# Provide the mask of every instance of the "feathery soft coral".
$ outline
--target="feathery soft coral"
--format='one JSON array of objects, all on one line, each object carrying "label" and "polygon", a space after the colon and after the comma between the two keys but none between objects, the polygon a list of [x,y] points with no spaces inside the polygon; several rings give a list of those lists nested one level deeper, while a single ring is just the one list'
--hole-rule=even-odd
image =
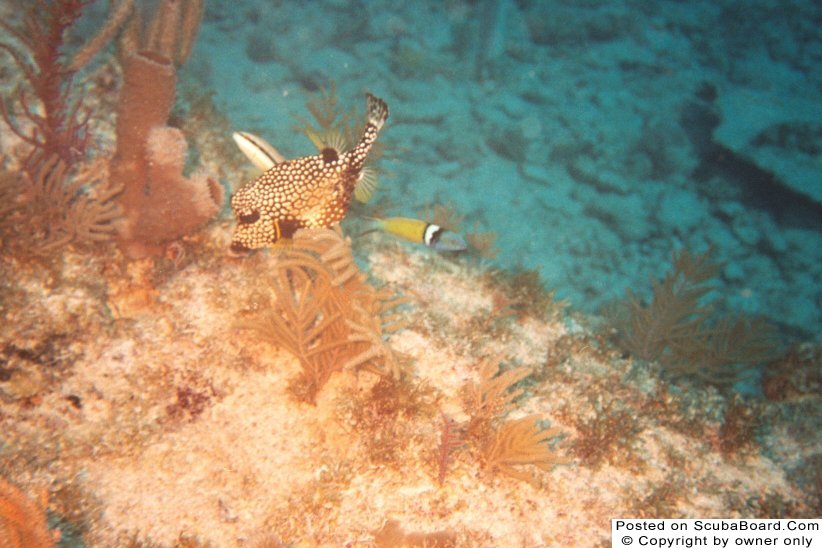
[{"label": "feathery soft coral", "polygon": [[366,370],[391,378],[400,378],[400,365],[384,339],[385,334],[402,328],[405,324],[391,310],[405,301],[384,290],[376,290],[368,284],[354,262],[349,243],[338,229],[315,229],[296,232],[292,246],[279,249],[278,263],[271,279],[272,304],[270,308],[248,321],[241,322],[239,326],[257,331],[264,339],[285,349],[300,361],[302,372],[288,387],[300,401],[315,403],[317,394],[333,373],[344,370]]},{"label": "feathery soft coral", "polygon": [[0,50],[6,51],[20,70],[29,89],[18,88],[14,98],[21,109],[17,114],[5,101],[0,101],[0,113],[6,123],[17,136],[33,147],[34,152],[29,159],[27,170],[32,173],[37,170],[36,161],[56,155],[69,166],[82,157],[88,144],[87,122],[89,114],[82,109],[79,100],[72,103],[70,86],[74,71],[69,69],[63,58],[64,35],[80,16],[91,0],[38,0],[34,2],[19,2],[23,15],[19,27],[0,20],[0,26],[14,38],[19,46],[6,42],[0,42]]},{"label": "feathery soft coral", "polygon": [[748,318],[743,315],[719,317],[713,311],[714,298],[711,294],[716,288],[716,278],[725,265],[712,259],[713,249],[695,255],[683,250],[675,256],[672,269],[661,282],[653,282],[653,297],[647,305],[631,291],[616,312],[614,323],[618,333],[618,343],[636,357],[643,360],[660,362],[665,374],[674,379],[687,377],[718,385],[732,384],[753,370],[753,366],[777,357],[779,351],[775,328],[761,318]]}]

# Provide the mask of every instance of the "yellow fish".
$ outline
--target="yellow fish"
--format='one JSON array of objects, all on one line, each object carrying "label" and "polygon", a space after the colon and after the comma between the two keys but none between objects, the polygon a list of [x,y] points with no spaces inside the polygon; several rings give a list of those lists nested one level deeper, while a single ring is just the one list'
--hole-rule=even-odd
[{"label": "yellow fish", "polygon": [[360,140],[353,149],[341,153],[333,148],[324,148],[319,154],[276,163],[255,180],[245,185],[234,194],[230,202],[237,221],[231,245],[232,252],[241,252],[273,245],[282,238],[290,238],[299,228],[325,228],[341,221],[347,213],[353,194],[361,175],[367,155],[389,115],[388,105],[380,98],[367,93],[367,122]]},{"label": "yellow fish", "polygon": [[409,242],[421,244],[442,252],[454,252],[463,251],[468,248],[465,240],[457,233],[443,228],[438,225],[417,219],[401,217],[380,219],[372,219],[373,228],[368,231],[379,230]]}]

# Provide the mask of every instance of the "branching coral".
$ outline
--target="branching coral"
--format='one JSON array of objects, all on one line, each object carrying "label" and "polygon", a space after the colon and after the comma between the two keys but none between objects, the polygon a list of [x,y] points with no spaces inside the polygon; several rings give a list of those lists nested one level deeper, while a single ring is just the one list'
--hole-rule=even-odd
[{"label": "branching coral", "polygon": [[524,393],[523,388],[511,389],[515,384],[531,374],[531,369],[520,367],[507,370],[499,374],[500,359],[497,357],[484,360],[480,366],[480,382],[470,382],[466,384],[463,393],[463,401],[471,417],[467,427],[467,434],[477,439],[486,438],[493,422],[509,413],[515,407],[513,402]]},{"label": "branching coral", "polygon": [[299,399],[314,403],[317,391],[325,384],[332,373],[339,370],[347,342],[347,334],[338,302],[334,297],[328,273],[310,261],[301,262],[294,259],[289,266],[281,266],[274,274],[269,285],[276,299],[271,308],[250,324],[266,339],[277,344],[299,359],[303,371],[297,382],[292,382],[291,387]]},{"label": "branching coral", "polygon": [[507,421],[500,426],[493,438],[487,441],[482,450],[485,466],[490,469],[497,470],[517,479],[535,483],[533,475],[520,469],[519,466],[533,465],[543,470],[549,471],[557,464],[565,463],[569,461],[555,453],[546,442],[559,435],[561,431],[557,428],[541,429],[538,424],[540,417],[535,414],[518,420]]},{"label": "branching coral", "polygon": [[86,66],[99,51],[108,44],[123,24],[133,12],[134,0],[120,0],[118,4],[110,3],[110,13],[107,20],[94,36],[89,39],[74,55],[71,62],[68,66],[69,70],[73,71],[77,71]]},{"label": "branching coral", "polygon": [[122,213],[114,198],[121,189],[109,183],[104,160],[93,162],[94,166],[84,165],[73,174],[69,174],[69,166],[56,154],[42,160],[37,160],[39,167],[34,177],[28,173],[18,174],[8,174],[0,184],[2,194],[9,193],[9,201],[5,202],[3,221],[0,225],[3,237],[8,237],[8,247],[23,254],[46,255],[69,243],[92,243],[113,238]]},{"label": "branching coral", "polygon": [[397,309],[408,302],[407,298],[395,295],[389,288],[376,289],[367,282],[365,276],[357,267],[352,254],[349,239],[343,237],[338,229],[308,230],[297,233],[298,246],[289,251],[294,252],[300,249],[316,254],[317,258],[330,269],[332,285],[338,288],[343,299],[346,323],[349,329],[347,340],[351,349],[360,351],[353,353],[342,368],[351,370],[366,369],[378,374],[387,374],[396,379],[402,375],[402,366],[385,341],[387,336],[404,328],[407,322]]},{"label": "branching coral", "polygon": [[[515,384],[531,374],[530,369],[522,367],[509,369],[499,374],[500,358],[486,358],[480,366],[480,382],[468,382],[463,391],[463,403],[470,417],[466,425],[458,425],[445,418],[441,437],[438,478],[441,484],[444,477],[450,452],[461,446],[463,441],[478,455],[485,470],[502,472],[514,478],[537,484],[533,475],[518,468],[527,465],[533,465],[548,471],[553,465],[569,461],[554,452],[546,442],[560,434],[557,428],[542,430],[538,424],[540,417],[535,415],[516,420],[505,421],[504,416],[514,409],[514,401],[524,393],[523,388],[512,388]],[[451,441],[455,432],[459,432],[458,441]]]},{"label": "branching coral", "polygon": [[674,260],[673,270],[661,281],[653,283],[653,298],[647,306],[630,290],[624,306],[626,313],[616,315],[615,322],[620,345],[636,357],[649,361],[659,361],[667,375],[673,378],[688,377],[716,384],[727,384],[735,381],[752,366],[773,358],[777,350],[775,329],[763,320],[741,317],[734,320],[713,317],[709,294],[715,287],[712,282],[724,266],[711,260],[712,250],[696,256],[684,250]]},{"label": "branching coral", "polygon": [[354,303],[353,308],[354,316],[358,319],[346,321],[350,331],[347,339],[347,343],[359,343],[365,345],[365,350],[353,356],[344,363],[342,368],[348,370],[355,370],[370,362],[381,364],[378,368],[378,372],[384,371],[394,377],[399,377],[400,369],[390,348],[383,335],[384,325],[379,315],[373,315],[360,305]]},{"label": "branching coral", "polygon": [[270,309],[242,326],[256,330],[267,340],[282,347],[299,359],[303,372],[289,387],[298,399],[313,403],[318,392],[334,372],[366,368],[376,373],[399,378],[401,371],[397,360],[385,341],[385,334],[400,327],[390,310],[399,302],[389,298],[387,292],[376,290],[366,283],[364,275],[357,270],[347,242],[339,231],[329,229],[298,232],[290,247],[280,249],[277,266],[270,285],[274,299]]},{"label": "branching coral", "polygon": [[64,35],[80,16],[89,0],[38,0],[34,2],[19,2],[19,9],[22,13],[22,23],[19,27],[2,20],[0,24],[22,47],[0,41],[0,50],[6,51],[20,70],[29,89],[18,88],[15,98],[20,108],[19,118],[5,101],[0,101],[0,115],[13,132],[33,148],[26,169],[32,174],[36,173],[38,165],[32,160],[49,158],[54,154],[69,166],[82,156],[88,143],[87,123],[89,113],[83,111],[79,102],[72,103],[70,85],[74,70],[68,68],[63,59]]}]

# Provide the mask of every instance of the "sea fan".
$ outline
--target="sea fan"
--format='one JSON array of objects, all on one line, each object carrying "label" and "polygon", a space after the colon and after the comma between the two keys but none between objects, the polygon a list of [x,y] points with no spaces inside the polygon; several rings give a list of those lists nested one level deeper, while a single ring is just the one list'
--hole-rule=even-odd
[{"label": "sea fan", "polygon": [[695,256],[684,250],[675,258],[673,270],[661,282],[652,282],[653,298],[647,306],[632,292],[628,292],[629,323],[621,331],[621,343],[634,355],[647,361],[659,361],[673,347],[680,348],[689,341],[694,340],[711,314],[711,308],[702,303],[707,294],[714,289],[712,281],[721,270],[723,264],[713,263],[710,259],[711,251]]}]

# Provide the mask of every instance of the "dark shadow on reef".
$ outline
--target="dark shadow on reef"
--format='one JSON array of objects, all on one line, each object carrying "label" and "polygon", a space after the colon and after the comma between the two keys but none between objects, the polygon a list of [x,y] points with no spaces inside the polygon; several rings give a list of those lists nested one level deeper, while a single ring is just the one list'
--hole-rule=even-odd
[{"label": "dark shadow on reef", "polygon": [[709,84],[705,84],[696,93],[695,99],[684,105],[680,114],[680,123],[688,136],[699,158],[699,163],[692,176],[702,184],[700,191],[713,199],[718,190],[707,182],[716,178],[736,189],[736,199],[747,206],[770,213],[781,226],[822,231],[822,205],[792,189],[770,172],[759,167],[713,139],[713,132],[722,120],[713,105],[717,91]]}]

